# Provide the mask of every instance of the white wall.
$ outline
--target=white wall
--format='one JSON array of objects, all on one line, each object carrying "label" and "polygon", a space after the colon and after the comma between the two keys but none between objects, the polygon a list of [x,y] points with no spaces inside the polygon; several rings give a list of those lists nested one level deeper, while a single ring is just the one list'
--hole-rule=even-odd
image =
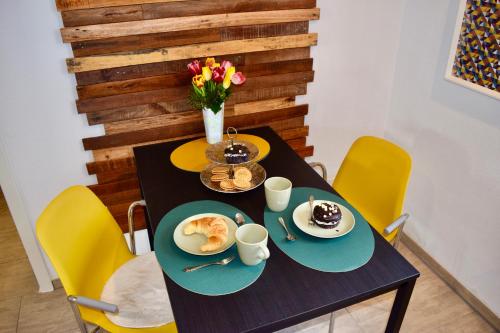
[{"label": "white wall", "polygon": [[321,9],[321,19],[311,23],[311,31],[320,33],[318,47],[313,47],[315,78],[314,83],[308,85],[308,95],[298,101],[307,101],[311,108],[306,122],[310,125],[309,143],[315,146],[314,160],[326,163],[332,179],[348,149],[354,140],[361,135],[383,135],[385,120],[389,109],[392,84],[399,41],[400,25],[403,3],[399,0],[372,1],[368,0],[356,1],[343,1],[319,0],[318,5]]},{"label": "white wall", "polygon": [[413,157],[413,172],[405,205],[413,217],[407,228],[408,234],[456,278],[498,315],[500,311],[500,219],[498,208],[500,201],[500,102],[494,99],[444,80],[445,68],[457,13],[458,1],[419,0],[406,2],[402,21],[401,40],[398,55],[392,102],[386,128],[386,136],[406,148]]},{"label": "white wall", "polygon": [[[85,163],[91,159],[91,155],[83,150],[81,137],[101,135],[102,129],[96,126],[92,128],[87,126],[85,118],[77,114],[75,103],[76,95],[74,77],[66,72],[65,59],[71,55],[71,49],[62,43],[58,30],[62,25],[53,0],[17,0],[0,2],[0,140],[12,171],[10,177],[14,179],[29,219],[33,224],[43,209],[52,198],[66,187],[76,184],[89,184],[94,181],[85,170]],[[13,199],[6,194],[6,198],[11,207]]]}]

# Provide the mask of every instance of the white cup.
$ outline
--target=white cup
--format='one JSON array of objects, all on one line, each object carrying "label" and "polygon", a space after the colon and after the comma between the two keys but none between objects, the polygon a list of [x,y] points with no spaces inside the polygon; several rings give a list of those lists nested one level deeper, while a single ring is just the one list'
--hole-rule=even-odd
[{"label": "white cup", "polygon": [[290,198],[291,194],[292,184],[290,180],[286,178],[280,177],[271,177],[265,181],[264,185],[265,189],[265,194],[267,205],[269,209],[275,212],[279,212],[283,211],[287,208]]},{"label": "white cup", "polygon": [[250,266],[256,265],[269,258],[270,254],[268,247],[267,249],[268,231],[263,226],[256,224],[245,224],[237,229],[235,236],[237,245],[238,253],[243,263]]}]

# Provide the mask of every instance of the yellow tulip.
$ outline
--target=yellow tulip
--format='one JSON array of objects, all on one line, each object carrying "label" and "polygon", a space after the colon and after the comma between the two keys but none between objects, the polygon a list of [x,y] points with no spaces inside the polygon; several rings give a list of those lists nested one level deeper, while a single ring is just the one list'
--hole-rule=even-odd
[{"label": "yellow tulip", "polygon": [[210,68],[212,69],[216,67],[220,67],[220,63],[216,63],[215,60],[215,58],[207,58],[205,62],[205,66]]},{"label": "yellow tulip", "polygon": [[199,88],[203,87],[205,81],[202,75],[197,75],[193,77],[192,80],[193,85],[194,85]]},{"label": "yellow tulip", "polygon": [[208,67],[206,66],[202,68],[202,74],[205,81],[207,81],[211,80],[212,76],[212,70]]},{"label": "yellow tulip", "polygon": [[231,66],[227,71],[224,78],[223,85],[224,88],[227,89],[230,87],[231,83],[231,77],[234,75],[235,71],[235,67],[233,66]]}]

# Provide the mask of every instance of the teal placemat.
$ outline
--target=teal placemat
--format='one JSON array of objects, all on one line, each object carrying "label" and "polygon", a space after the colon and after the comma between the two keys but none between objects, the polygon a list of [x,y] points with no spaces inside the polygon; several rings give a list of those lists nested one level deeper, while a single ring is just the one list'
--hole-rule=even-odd
[{"label": "teal placemat", "polygon": [[[374,238],[371,228],[362,216],[349,204],[341,198],[333,194],[319,189],[302,187],[293,188],[289,205],[285,211],[277,213],[273,212],[266,207],[264,213],[265,225],[272,240],[284,253],[297,262],[307,267],[325,272],[344,272],[353,270],[362,266],[368,262],[374,252]],[[295,226],[292,216],[295,208],[300,204],[306,202],[311,194],[317,199],[337,202],[348,208],[353,214],[355,218],[355,226],[351,232],[341,237],[329,239],[316,238],[305,233]],[[291,243],[285,239],[285,232],[277,220],[280,215],[284,218],[289,229],[298,239]]]},{"label": "teal placemat", "polygon": [[[265,266],[265,261],[255,266],[246,266],[240,260],[237,253],[236,244],[227,250],[219,254],[210,256],[199,256],[188,254],[177,247],[174,242],[173,235],[175,228],[181,221],[193,215],[204,213],[215,213],[224,215],[234,219],[236,212],[242,213],[245,218],[245,223],[254,223],[251,218],[233,206],[218,201],[194,201],[177,207],[166,214],[161,220],[154,237],[154,244],[156,256],[163,270],[167,276],[180,286],[195,293],[211,296],[230,294],[242,290],[256,281],[263,271]],[[212,266],[188,273],[181,271],[184,267],[202,264],[208,262],[219,260],[230,256],[235,254],[236,258],[227,266]]]}]

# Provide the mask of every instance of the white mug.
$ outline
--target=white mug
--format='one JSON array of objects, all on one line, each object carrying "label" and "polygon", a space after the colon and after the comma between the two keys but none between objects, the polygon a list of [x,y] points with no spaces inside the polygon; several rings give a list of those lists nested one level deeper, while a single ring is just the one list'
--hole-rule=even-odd
[{"label": "white mug", "polygon": [[238,253],[243,263],[250,266],[256,265],[269,258],[270,254],[268,247],[267,249],[268,231],[263,226],[256,224],[245,224],[237,229],[235,236],[236,240]]},{"label": "white mug", "polygon": [[267,205],[269,209],[275,212],[279,212],[284,211],[287,207],[291,196],[292,184],[290,180],[286,178],[280,177],[271,177],[266,180],[264,184],[265,190],[265,194]]}]

